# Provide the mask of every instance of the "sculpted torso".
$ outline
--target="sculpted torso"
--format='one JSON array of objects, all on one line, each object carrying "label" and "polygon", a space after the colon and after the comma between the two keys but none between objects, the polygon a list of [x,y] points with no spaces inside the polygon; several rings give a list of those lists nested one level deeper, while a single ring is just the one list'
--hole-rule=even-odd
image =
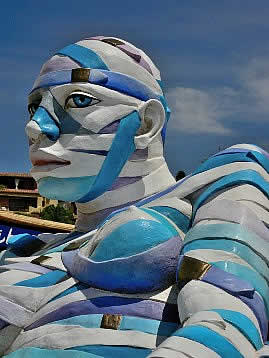
[{"label": "sculpted torso", "polygon": [[125,41],[113,38],[97,37],[78,42],[61,50],[43,66],[29,97],[30,120],[26,127],[30,145],[30,157],[33,164],[32,174],[37,182],[40,193],[46,197],[76,202],[78,213],[75,231],[69,234],[42,234],[37,237],[22,235],[11,238],[7,252],[2,252],[0,280],[0,353],[10,357],[78,357],[258,357],[267,338],[268,306],[268,187],[268,154],[254,145],[236,145],[210,158],[191,175],[176,183],[169,171],[163,157],[165,130],[170,113],[162,91],[159,72],[150,59],[140,50]]}]

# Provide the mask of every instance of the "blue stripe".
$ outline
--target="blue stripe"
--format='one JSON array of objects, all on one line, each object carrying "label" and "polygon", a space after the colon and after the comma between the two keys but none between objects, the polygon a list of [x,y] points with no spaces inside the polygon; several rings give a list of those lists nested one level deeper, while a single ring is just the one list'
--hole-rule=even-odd
[{"label": "blue stripe", "polygon": [[93,50],[90,49],[76,44],[72,44],[65,47],[57,52],[56,55],[62,55],[67,56],[79,63],[82,67],[96,69],[110,70],[107,66],[100,57],[100,56],[96,54]]},{"label": "blue stripe", "polygon": [[200,166],[198,168],[193,174],[194,175],[215,168],[228,164],[236,162],[254,162],[260,164],[268,173],[269,171],[269,160],[262,154],[256,151],[254,151],[246,150],[245,152],[237,153],[229,153],[225,152],[221,155],[219,154],[215,156],[211,157],[207,160]]},{"label": "blue stripe", "polygon": [[177,209],[166,206],[153,206],[149,208],[152,209],[158,212],[159,212],[167,217],[171,220],[185,233],[187,232],[189,228],[190,220],[187,216],[183,214],[178,210]]},{"label": "blue stripe", "polygon": [[158,213],[158,212],[151,208],[149,209],[145,208],[141,208],[141,210],[147,213],[157,220],[172,232],[173,236],[175,236],[179,235],[178,231],[175,228],[164,216]]},{"label": "blue stripe", "polygon": [[55,141],[59,138],[60,134],[60,132],[59,128],[56,124],[56,123],[52,117],[46,109],[40,106],[39,106],[34,114],[32,118],[32,120],[38,124],[40,128],[42,133],[46,135],[50,140]]},{"label": "blue stripe", "polygon": [[75,120],[67,111],[65,111],[57,101],[53,95],[53,108],[56,115],[60,123],[60,131],[61,135],[64,134],[76,134],[79,130],[82,127],[80,123]]},{"label": "blue stripe", "polygon": [[243,259],[256,269],[261,275],[265,278],[269,276],[269,271],[268,267],[262,259],[253,251],[247,246],[241,243],[235,241],[222,239],[212,240],[202,239],[204,240],[197,240],[185,245],[181,253],[181,254],[185,254],[189,251],[199,249],[205,249],[222,250],[227,252],[231,252],[237,255]]},{"label": "blue stripe", "polygon": [[[112,358],[145,358],[153,351],[149,349],[131,347],[125,346],[108,346],[94,345],[90,345],[88,346],[77,346],[72,348],[66,349],[66,351],[73,350],[71,351],[76,350],[82,352],[87,352],[95,355],[93,357]],[[90,354],[89,358],[90,357],[92,357]]]},{"label": "blue stripe", "polygon": [[[143,83],[133,77],[120,73],[102,70],[91,70],[89,80],[88,78],[88,83],[90,83],[102,86],[112,90],[115,90],[121,93],[134,97],[143,101],[146,101],[150,99],[156,99],[160,101],[166,111],[166,102],[163,101],[163,96],[158,95]],[[50,72],[38,77],[31,92],[39,88],[48,87],[66,84],[71,83],[71,76],[72,70],[63,70],[61,71],[54,71]],[[105,82],[99,80],[100,75],[106,78]]]},{"label": "blue stripe", "polygon": [[86,328],[100,328],[102,319],[103,318],[103,314],[90,314],[88,315],[81,315],[68,318],[56,321],[51,322],[50,324],[65,325],[77,325]]},{"label": "blue stripe", "polygon": [[211,264],[223,270],[249,282],[250,282],[255,289],[262,297],[265,303],[267,315],[268,319],[269,317],[269,291],[268,284],[264,278],[258,273],[252,269],[248,267],[241,265],[237,263],[226,261],[220,261],[218,262],[212,262]]},{"label": "blue stripe", "polygon": [[206,327],[201,326],[193,326],[185,327],[181,329],[174,333],[174,336],[182,337],[190,339],[204,345],[218,354],[222,357],[244,358],[240,352],[225,338],[219,334],[210,329]]},{"label": "blue stripe", "polygon": [[240,242],[245,245],[249,246],[252,250],[256,251],[268,264],[269,262],[269,243],[261,238],[253,232],[236,223],[226,223],[224,224],[218,224],[202,225],[196,226],[189,231],[185,237],[184,241],[184,245],[199,239],[210,239],[214,240],[223,239],[231,240],[234,242]]},{"label": "blue stripe", "polygon": [[58,270],[54,270],[54,271],[39,276],[35,278],[18,282],[13,286],[23,286],[35,288],[42,287],[48,287],[54,285],[67,276],[66,272]]},{"label": "blue stripe", "polygon": [[[133,330],[156,335],[163,336],[169,336],[178,328],[178,324],[174,323],[158,321],[159,320],[148,319],[137,317],[127,316],[123,316],[118,329],[121,330]],[[101,314],[90,314],[88,315],[84,315],[76,316],[61,320],[52,322],[51,324],[70,325],[78,325],[82,327],[89,328],[100,328],[103,315]]]},{"label": "blue stripe", "polygon": [[120,173],[123,167],[131,155],[135,150],[134,138],[138,129],[140,126],[140,118],[138,112],[134,111],[122,119],[120,123],[114,139],[112,143],[111,147],[106,157],[99,173],[90,189],[89,193],[83,197],[77,202],[87,202],[92,200],[96,198],[111,188],[112,185]]},{"label": "blue stripe", "polygon": [[76,292],[82,290],[88,289],[89,287],[88,285],[81,283],[79,283],[65,290],[58,295],[51,299],[49,302],[51,302],[58,299],[68,295]]},{"label": "blue stripe", "polygon": [[31,93],[37,89],[45,87],[49,87],[59,85],[70,83],[71,83],[71,75],[72,71],[70,70],[62,70],[60,71],[53,71],[45,74],[38,77],[34,83],[34,85],[30,93]]},{"label": "blue stripe", "polygon": [[193,209],[193,219],[198,209],[209,197],[213,195],[219,191],[233,186],[245,184],[253,185],[261,191],[269,198],[269,184],[260,174],[253,170],[241,170],[243,171],[236,172],[226,176],[211,185],[200,195],[198,199],[195,203]]},{"label": "blue stripe", "polygon": [[[173,228],[164,226],[162,223],[151,220],[137,219],[126,223],[113,230],[113,232],[100,242],[90,257],[91,260],[98,262],[116,259],[135,255],[150,249],[168,240],[174,236],[178,235],[177,231]],[[120,245],[118,244],[120,239]]]},{"label": "blue stripe", "polygon": [[160,336],[170,336],[177,328],[178,330],[178,324],[174,323],[158,321],[158,320],[147,319],[136,317],[124,316],[121,321],[119,329],[122,330],[132,330],[139,331],[143,332]]},{"label": "blue stripe", "polygon": [[262,343],[261,337],[256,327],[250,319],[244,315],[242,313],[230,310],[218,309],[213,309],[209,311],[212,311],[219,313],[223,319],[231,324],[239,330],[252,344],[257,350],[261,349],[263,346],[263,341]]},{"label": "blue stripe", "polygon": [[[123,74],[115,72],[103,71],[99,71],[106,75],[107,81],[101,85],[109,89],[118,91],[119,92],[139,99],[143,101],[146,101],[150,99],[155,99],[160,100],[160,96],[155,93],[148,87],[138,80],[133,77]],[[95,84],[100,85],[98,79],[96,84],[95,82],[94,75],[94,71],[91,71],[89,82]]]}]

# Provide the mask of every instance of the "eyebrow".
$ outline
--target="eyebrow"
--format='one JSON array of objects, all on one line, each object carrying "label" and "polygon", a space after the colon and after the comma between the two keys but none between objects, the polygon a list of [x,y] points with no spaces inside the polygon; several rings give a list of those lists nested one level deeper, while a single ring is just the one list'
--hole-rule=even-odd
[{"label": "eyebrow", "polygon": [[112,90],[134,97],[143,101],[146,101],[150,99],[155,99],[160,100],[160,95],[155,93],[140,81],[130,76],[119,73],[106,70],[83,68],[78,68],[70,70],[60,70],[47,73],[38,77],[34,84],[33,88],[30,93],[40,88],[49,87],[71,83],[89,83],[99,85]]}]

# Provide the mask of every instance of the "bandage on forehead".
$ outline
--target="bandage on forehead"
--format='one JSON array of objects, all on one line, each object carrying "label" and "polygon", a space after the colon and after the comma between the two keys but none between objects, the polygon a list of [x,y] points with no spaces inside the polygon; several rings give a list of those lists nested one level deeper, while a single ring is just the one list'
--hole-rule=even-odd
[{"label": "bandage on forehead", "polygon": [[152,99],[160,100],[160,96],[155,93],[149,88],[141,82],[130,76],[115,72],[105,70],[82,68],[78,68],[70,70],[62,70],[50,72],[38,77],[33,86],[31,93],[37,89],[41,88],[61,85],[71,83],[90,83],[102,86],[136,98],[145,101]]}]

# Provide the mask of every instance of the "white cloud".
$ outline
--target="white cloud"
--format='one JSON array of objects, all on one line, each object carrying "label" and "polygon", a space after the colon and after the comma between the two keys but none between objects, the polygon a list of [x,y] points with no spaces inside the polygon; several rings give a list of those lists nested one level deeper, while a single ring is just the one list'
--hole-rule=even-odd
[{"label": "white cloud", "polygon": [[240,75],[242,83],[248,95],[251,99],[255,101],[255,107],[256,111],[267,114],[269,114],[269,58],[264,57],[262,58],[258,58],[252,59],[246,67],[242,70]]},{"label": "white cloud", "polygon": [[167,99],[172,111],[173,119],[171,120],[169,128],[175,130],[185,133],[213,133],[223,135],[228,135],[232,133],[231,127],[225,127],[225,119],[236,118],[236,121],[254,121],[264,120],[265,116],[269,114],[269,58],[264,57],[253,59],[238,72],[237,90],[230,87],[202,89],[179,87],[169,89],[167,93]]},{"label": "white cloud", "polygon": [[170,124],[170,128],[177,129],[182,132],[193,133],[191,132],[200,133],[211,133],[226,134],[231,133],[229,129],[224,127],[220,120],[229,113],[231,106],[231,101],[233,101],[234,93],[231,89],[224,88],[220,91],[219,89],[217,94],[213,94],[209,91],[201,90],[190,88],[177,87],[168,91],[167,95],[167,99],[172,111],[173,117]]}]

